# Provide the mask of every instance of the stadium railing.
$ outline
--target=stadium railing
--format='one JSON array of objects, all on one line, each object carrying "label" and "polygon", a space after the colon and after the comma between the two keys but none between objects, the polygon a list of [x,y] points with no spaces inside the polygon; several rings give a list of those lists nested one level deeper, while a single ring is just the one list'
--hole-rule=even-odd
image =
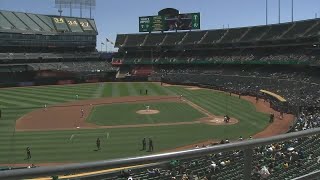
[{"label": "stadium railing", "polygon": [[149,34],[144,44],[142,45],[145,46],[149,46],[160,45],[163,41],[166,35],[162,33],[158,33],[160,34]]},{"label": "stadium railing", "polygon": [[320,176],[320,170],[318,171],[317,171],[304,175],[303,176],[292,179],[293,180],[318,180]]},{"label": "stadium railing", "polygon": [[164,40],[162,44],[162,46],[173,46],[178,45],[181,40],[182,42],[183,37],[185,37],[186,33],[187,32],[181,32],[177,33],[167,33],[167,37]]},{"label": "stadium railing", "polygon": [[[196,57],[190,57],[189,59],[193,59],[193,61],[189,61],[188,62],[188,58],[170,57],[161,57],[159,58],[124,58],[122,64],[132,65],[133,64],[145,65],[158,64],[195,64],[193,65],[202,64],[258,64],[256,65],[263,64],[270,64],[270,61],[262,61],[261,59],[247,60],[232,60],[232,57],[230,57],[230,60],[227,60],[222,57],[200,57],[202,58]],[[297,59],[283,60],[279,59],[276,60],[272,60],[272,64],[307,64],[311,63],[307,61],[301,61]]]},{"label": "stadium railing", "polygon": [[[251,174],[253,167],[252,163],[253,157],[253,149],[258,146],[268,145],[274,143],[281,142],[298,138],[320,134],[320,128],[315,128],[317,129],[312,129],[303,131],[284,134],[267,138],[250,140],[226,144],[211,147],[174,152],[135,157],[128,158],[124,158],[102,161],[83,163],[78,164],[64,165],[53,167],[42,167],[27,169],[12,170],[4,171],[0,172],[0,179],[4,179],[8,180],[15,179],[32,178],[56,175],[69,174],[74,174],[84,172],[90,172],[100,170],[123,167],[128,166],[152,163],[167,161],[174,159],[183,159],[202,156],[210,154],[230,151],[237,150],[244,150],[244,162],[243,177],[246,179],[251,179]],[[315,172],[316,174],[317,175],[312,174],[309,176],[315,177],[320,174],[320,172]],[[307,179],[310,177],[306,175],[306,178],[301,177],[300,179]]]}]

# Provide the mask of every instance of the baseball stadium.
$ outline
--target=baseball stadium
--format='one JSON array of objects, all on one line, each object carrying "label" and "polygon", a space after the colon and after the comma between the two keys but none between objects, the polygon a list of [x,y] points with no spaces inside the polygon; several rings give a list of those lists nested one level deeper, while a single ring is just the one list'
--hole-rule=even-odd
[{"label": "baseball stadium", "polygon": [[[281,180],[298,179],[315,180],[320,179],[320,76],[319,72],[320,58],[320,19],[316,17],[311,19],[294,20],[294,1],[291,2],[292,20],[288,22],[281,22],[281,8],[279,0],[279,23],[268,24],[268,0],[266,0],[266,24],[262,25],[202,29],[202,21],[207,17],[194,7],[194,12],[181,12],[175,8],[160,8],[153,14],[145,14],[135,18],[139,20],[138,29],[133,33],[117,33],[114,38],[105,37],[99,42],[106,29],[92,15],[101,2],[93,0],[54,0],[59,15],[17,11],[8,9],[0,10],[0,179],[77,180],[236,180]],[[89,17],[83,17],[84,12],[90,13]],[[80,16],[72,14],[80,10]],[[109,44],[112,50],[108,51]]]}]

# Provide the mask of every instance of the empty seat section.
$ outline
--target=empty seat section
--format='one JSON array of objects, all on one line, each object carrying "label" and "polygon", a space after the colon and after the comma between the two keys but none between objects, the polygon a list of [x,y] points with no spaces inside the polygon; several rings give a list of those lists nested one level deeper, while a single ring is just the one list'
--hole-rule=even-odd
[{"label": "empty seat section", "polygon": [[249,28],[238,28],[236,29],[229,29],[228,33],[225,35],[221,41],[221,43],[229,43],[238,42],[239,40],[248,29]]},{"label": "empty seat section", "polygon": [[314,26],[311,30],[304,35],[305,36],[307,37],[312,36],[316,36],[320,35],[320,23],[318,23],[318,24]]},{"label": "empty seat section", "polygon": [[274,40],[278,38],[292,26],[294,24],[289,23],[287,24],[282,24],[276,25],[272,25],[270,30],[260,39],[262,40]]},{"label": "empty seat section", "polygon": [[188,34],[182,43],[185,44],[195,44],[199,42],[206,33],[208,31],[195,31],[193,32],[188,32]]},{"label": "empty seat section", "polygon": [[144,45],[145,46],[149,46],[160,45],[163,41],[165,37],[165,34],[161,33],[162,34],[148,34],[148,36]]},{"label": "empty seat section", "polygon": [[42,31],[42,29],[32,20],[24,13],[16,12],[15,15],[28,26],[31,30],[36,31]]},{"label": "empty seat section", "polygon": [[14,27],[0,12],[0,29],[10,30],[10,29],[14,28]]},{"label": "empty seat section", "polygon": [[167,45],[177,45],[180,41],[181,43],[181,41],[186,34],[185,32],[181,33],[167,33],[167,36],[164,41],[162,45],[166,46]]},{"label": "empty seat section", "polygon": [[10,21],[11,25],[12,23],[14,27],[19,30],[28,30],[28,27],[15,15],[11,12],[6,11],[2,11],[2,15],[9,21]]},{"label": "empty seat section", "polygon": [[201,43],[202,44],[212,44],[212,43],[217,41],[221,39],[221,38],[226,32],[226,30],[222,29],[218,30],[216,30],[208,31],[208,33],[206,37],[205,37]]},{"label": "empty seat section", "polygon": [[9,57],[8,53],[0,53],[0,59],[8,59]]},{"label": "empty seat section", "polygon": [[33,14],[28,14],[29,17],[36,23],[38,24],[36,25],[39,25],[43,32],[44,31],[50,32],[54,29],[51,28],[38,17],[37,15]]},{"label": "empty seat section", "polygon": [[125,46],[140,46],[143,42],[145,38],[146,34],[131,34],[133,35],[128,35],[128,38],[126,43]]},{"label": "empty seat section", "polygon": [[97,29],[96,25],[94,20],[90,19],[88,20],[92,27],[96,32],[98,32]]},{"label": "empty seat section", "polygon": [[257,26],[255,27],[251,27],[248,33],[245,35],[243,37],[240,41],[242,42],[255,41],[259,40],[263,34],[269,30],[270,28],[270,26]]},{"label": "empty seat section", "polygon": [[306,21],[296,22],[293,28],[288,31],[282,38],[294,38],[301,37],[306,31],[307,30],[313,26],[316,22],[315,20],[310,20],[312,21]]},{"label": "empty seat section", "polygon": [[123,34],[118,34],[116,38],[115,47],[118,47],[123,45],[125,41],[127,35]]},{"label": "empty seat section", "polygon": [[46,16],[42,15],[37,15],[42,21],[52,29],[55,30],[55,28],[52,20],[51,17]]}]

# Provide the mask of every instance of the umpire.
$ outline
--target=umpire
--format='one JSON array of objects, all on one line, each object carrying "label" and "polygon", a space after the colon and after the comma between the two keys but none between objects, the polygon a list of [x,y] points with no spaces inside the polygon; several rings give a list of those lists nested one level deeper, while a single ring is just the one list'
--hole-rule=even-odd
[{"label": "umpire", "polygon": [[146,150],[146,138],[143,138],[142,143],[142,150]]}]

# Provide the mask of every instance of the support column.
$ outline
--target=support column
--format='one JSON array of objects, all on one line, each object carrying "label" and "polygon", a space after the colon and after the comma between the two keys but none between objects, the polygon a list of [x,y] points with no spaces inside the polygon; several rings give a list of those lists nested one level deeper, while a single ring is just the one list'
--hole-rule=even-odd
[{"label": "support column", "polygon": [[251,174],[253,167],[252,168],[253,154],[253,149],[245,149],[244,152],[244,165],[243,178],[246,180],[250,180],[251,178]]}]

